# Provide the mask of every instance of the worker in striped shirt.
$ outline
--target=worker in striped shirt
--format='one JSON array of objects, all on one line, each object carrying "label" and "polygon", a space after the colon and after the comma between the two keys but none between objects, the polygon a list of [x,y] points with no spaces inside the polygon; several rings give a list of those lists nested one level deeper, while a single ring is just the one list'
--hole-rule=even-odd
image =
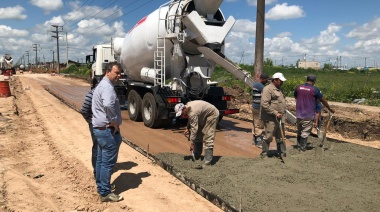
[{"label": "worker in striped shirt", "polygon": [[92,99],[93,93],[95,88],[92,88],[87,94],[85,98],[82,106],[80,112],[88,124],[91,135],[93,145],[92,146],[92,152],[91,161],[93,169],[94,177],[95,179],[95,173],[97,157],[97,151],[98,143],[96,138],[93,132],[92,119]]}]

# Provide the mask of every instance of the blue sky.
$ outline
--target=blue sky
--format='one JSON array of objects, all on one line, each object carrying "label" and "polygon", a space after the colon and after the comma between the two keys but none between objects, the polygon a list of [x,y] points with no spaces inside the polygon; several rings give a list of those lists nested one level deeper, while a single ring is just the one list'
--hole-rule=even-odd
[{"label": "blue sky", "polygon": [[[350,67],[380,66],[380,19],[379,14],[380,0],[320,0],[316,1],[306,0],[266,0],[266,12],[264,57],[272,59],[276,65],[286,65],[295,64],[298,59],[302,59],[306,56],[306,61],[317,61],[322,64],[327,63],[337,64],[337,58],[341,58],[340,64]],[[3,2],[0,6],[0,54],[10,53],[16,62],[26,51],[30,51],[30,61],[34,60],[33,44],[37,44],[39,48],[37,53],[40,60],[52,61],[52,51],[56,51],[56,41],[51,36],[52,24],[57,24],[63,26],[63,31],[60,35],[64,37],[68,34],[69,59],[83,61],[86,55],[90,54],[93,45],[109,42],[112,37],[123,37],[135,24],[140,19],[168,1],[162,0],[79,0],[72,1],[60,0],[13,0]],[[252,64],[254,55],[256,15],[256,0],[224,0],[220,8],[226,17],[232,16],[236,19],[236,23],[226,39],[225,54],[234,61],[243,63]],[[66,40],[60,40],[60,61],[66,61]]]}]

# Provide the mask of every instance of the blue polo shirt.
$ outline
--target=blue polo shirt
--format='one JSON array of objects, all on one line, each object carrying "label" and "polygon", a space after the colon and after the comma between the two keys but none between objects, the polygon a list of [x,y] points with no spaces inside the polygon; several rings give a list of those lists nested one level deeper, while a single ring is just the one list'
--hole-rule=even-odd
[{"label": "blue polo shirt", "polygon": [[323,96],[319,89],[311,84],[305,83],[306,84],[299,85],[296,89],[294,93],[294,97],[296,98],[296,117],[300,119],[306,119],[311,120],[315,119],[315,115],[316,109],[317,100],[321,100]]}]

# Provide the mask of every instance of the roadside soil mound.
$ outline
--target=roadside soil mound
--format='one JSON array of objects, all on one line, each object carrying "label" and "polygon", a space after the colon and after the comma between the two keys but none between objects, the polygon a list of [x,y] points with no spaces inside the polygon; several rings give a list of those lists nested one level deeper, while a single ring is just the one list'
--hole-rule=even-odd
[{"label": "roadside soil mound", "polygon": [[[374,146],[370,143],[376,143],[375,147],[380,148],[377,144],[380,140],[380,107],[334,102],[329,102],[330,106],[335,109],[335,114],[333,114],[333,118],[328,131],[328,136],[337,139],[341,139],[362,144],[366,143],[370,146]],[[251,96],[249,93],[245,93],[240,87],[237,86],[233,88],[225,88],[227,93],[235,96],[235,101],[228,105],[231,107],[240,108],[240,113],[232,115],[235,117],[247,120],[252,120],[252,114],[250,106],[251,104]],[[286,97],[288,110],[295,114],[295,99]],[[322,119],[326,121],[328,114],[327,109],[322,111]],[[297,128],[289,124],[285,125],[294,132]]]}]

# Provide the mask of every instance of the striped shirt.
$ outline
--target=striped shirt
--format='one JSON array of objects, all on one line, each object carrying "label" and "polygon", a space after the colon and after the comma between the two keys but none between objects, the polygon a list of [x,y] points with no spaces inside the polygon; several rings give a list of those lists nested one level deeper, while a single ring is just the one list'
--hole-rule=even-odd
[{"label": "striped shirt", "polygon": [[88,123],[91,123],[92,115],[92,98],[94,90],[95,89],[91,89],[87,94],[82,105],[80,112],[84,118]]}]

